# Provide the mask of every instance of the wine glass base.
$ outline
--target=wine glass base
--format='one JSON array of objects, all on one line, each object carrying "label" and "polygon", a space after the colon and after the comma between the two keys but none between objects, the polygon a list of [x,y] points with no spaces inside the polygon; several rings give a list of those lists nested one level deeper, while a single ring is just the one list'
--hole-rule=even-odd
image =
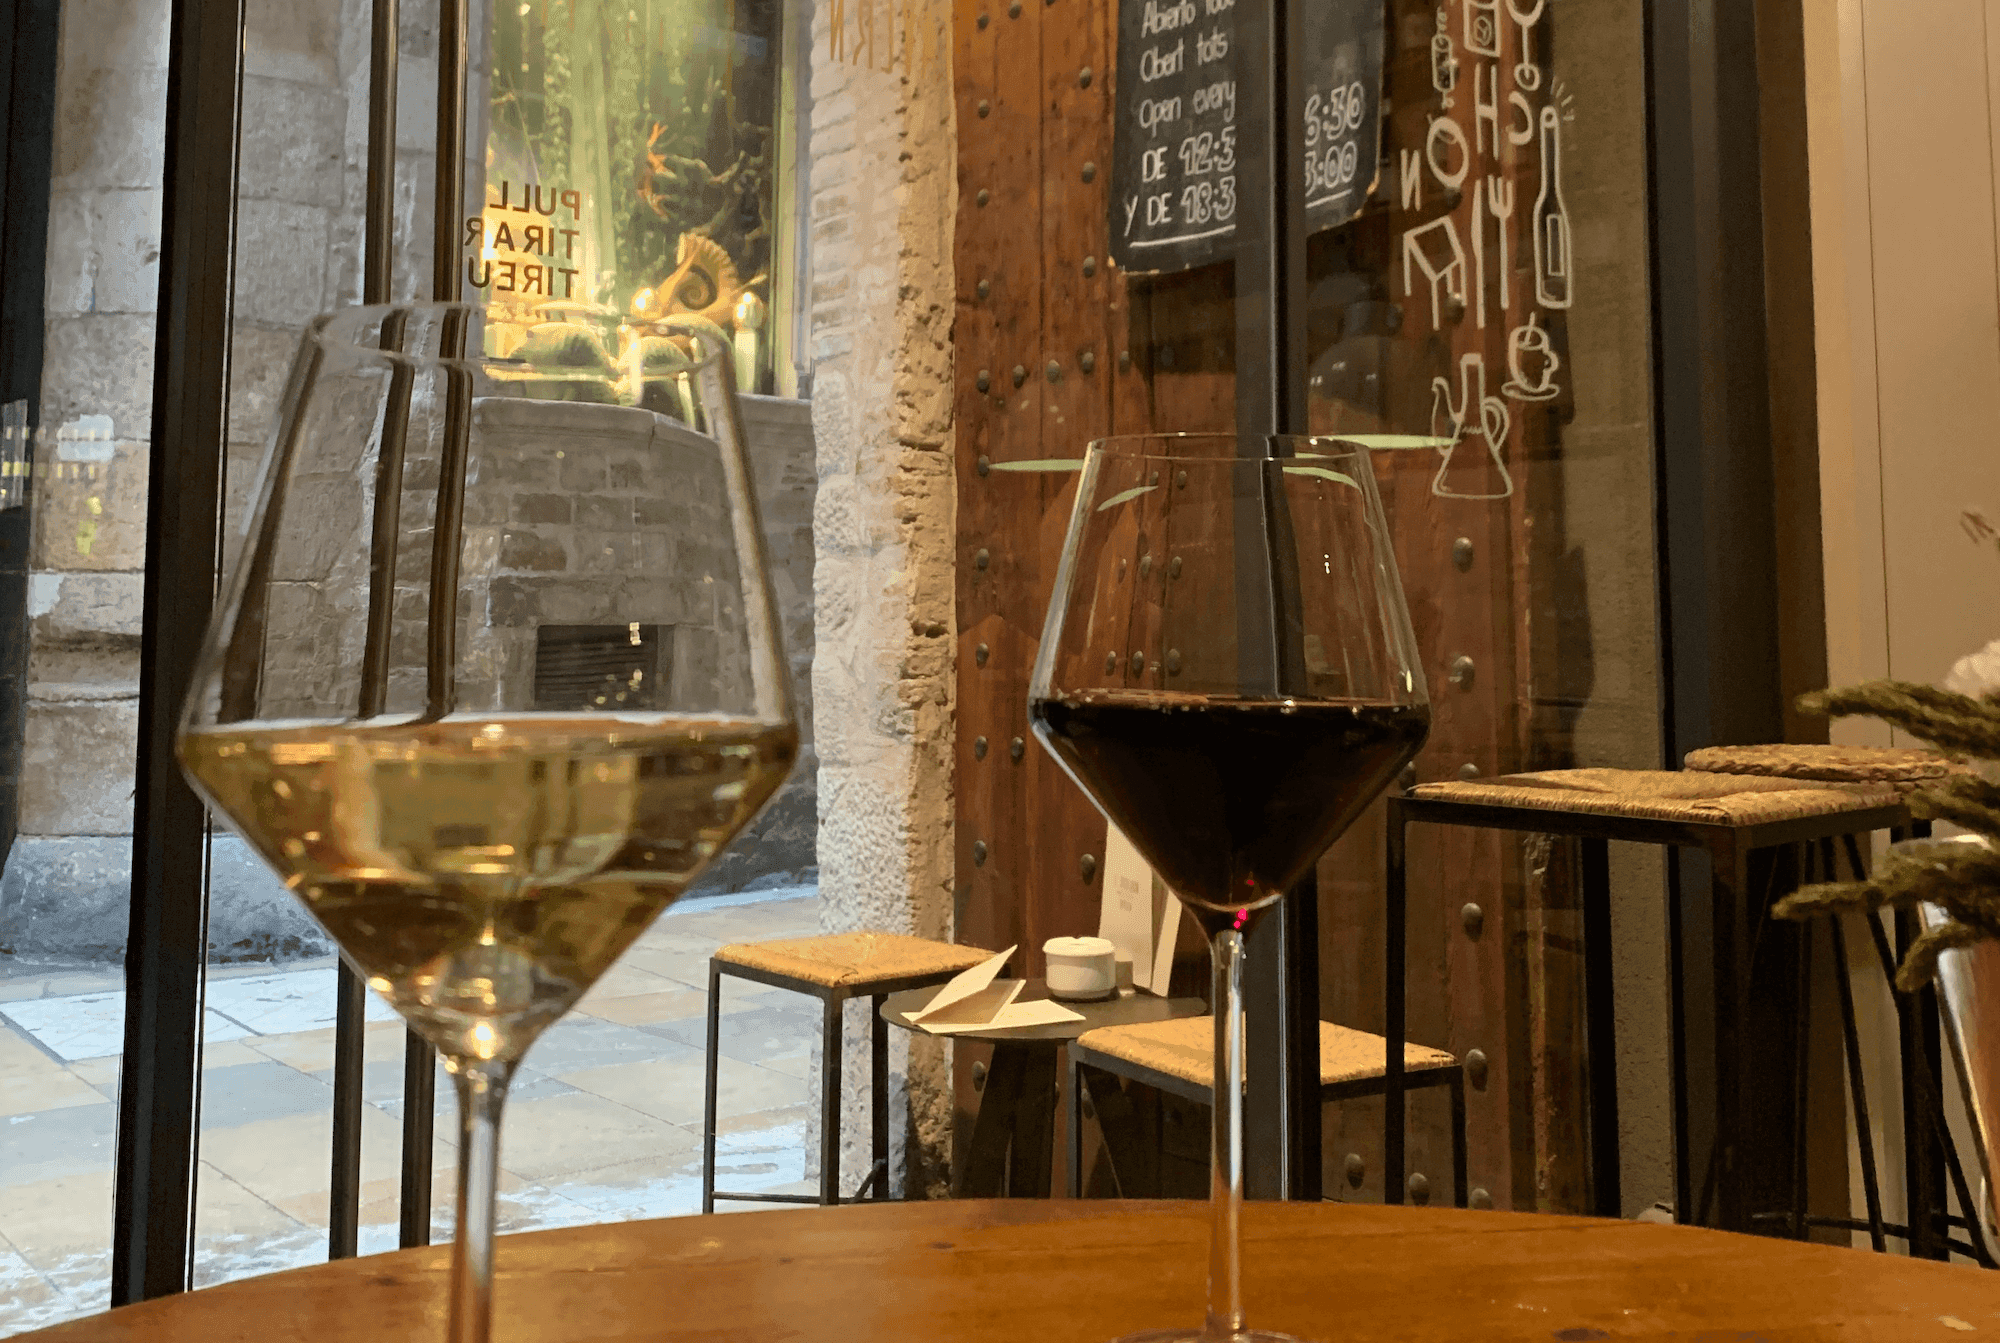
[{"label": "wine glass base", "polygon": [[[1200,1328],[1149,1330],[1123,1336],[1111,1343],[1223,1343]],[[1295,1336],[1261,1330],[1245,1330],[1231,1335],[1227,1343],[1307,1343]]]}]

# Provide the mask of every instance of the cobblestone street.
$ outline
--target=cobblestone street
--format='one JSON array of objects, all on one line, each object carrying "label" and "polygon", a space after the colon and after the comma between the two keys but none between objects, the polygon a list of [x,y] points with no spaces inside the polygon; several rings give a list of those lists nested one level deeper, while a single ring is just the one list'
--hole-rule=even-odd
[{"label": "cobblestone street", "polygon": [[[811,886],[696,901],[661,918],[564,1020],[534,1046],[515,1082],[502,1134],[501,1231],[692,1213],[698,1210],[706,965],[721,943],[816,933],[818,900]],[[0,1336],[104,1309],[108,1305],[117,1084],[123,1036],[123,975],[15,966],[0,957]],[[330,959],[284,970],[215,968],[208,977],[194,1277],[198,1286],[323,1261],[326,1247],[335,974]],[[739,980],[726,980],[721,1033],[719,1162],[727,1188],[803,1191],[807,1077],[818,1015],[812,1002]],[[362,1254],[395,1248],[404,1031],[388,1006],[370,998],[362,1159]],[[433,1239],[449,1238],[454,1184],[455,1097],[439,1075]]]}]

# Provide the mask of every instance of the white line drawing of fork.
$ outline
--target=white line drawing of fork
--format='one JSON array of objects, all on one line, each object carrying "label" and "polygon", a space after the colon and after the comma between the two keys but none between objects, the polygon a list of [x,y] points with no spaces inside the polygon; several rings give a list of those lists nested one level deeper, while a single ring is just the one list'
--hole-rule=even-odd
[{"label": "white line drawing of fork", "polygon": [[1486,178],[1486,195],[1487,211],[1497,226],[1499,238],[1498,255],[1498,271],[1500,282],[1499,308],[1503,313],[1509,310],[1511,285],[1510,254],[1510,222],[1515,210],[1516,197],[1514,181],[1496,175]]}]

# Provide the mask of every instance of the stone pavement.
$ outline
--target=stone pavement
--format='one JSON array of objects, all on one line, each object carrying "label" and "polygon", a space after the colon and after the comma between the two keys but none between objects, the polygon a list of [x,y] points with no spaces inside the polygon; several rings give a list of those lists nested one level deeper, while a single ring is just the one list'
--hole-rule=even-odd
[{"label": "stone pavement", "polygon": [[[698,1209],[707,956],[721,943],[816,933],[817,893],[802,887],[693,902],[662,917],[577,1007],[535,1045],[517,1077],[502,1131],[501,1231],[692,1213]],[[108,1305],[117,1082],[123,1027],[122,974],[16,967],[0,956],[0,1337],[103,1309]],[[208,979],[196,1228],[197,1286],[324,1260],[331,1126],[333,961],[282,970],[214,968]],[[804,1192],[808,1076],[818,1017],[814,1001],[738,980],[725,980],[720,1049],[720,1167],[726,1188]],[[395,1248],[403,1031],[386,1004],[370,999],[362,1147],[362,1254]],[[450,1238],[455,1174],[456,1098],[439,1073],[433,1239]]]}]

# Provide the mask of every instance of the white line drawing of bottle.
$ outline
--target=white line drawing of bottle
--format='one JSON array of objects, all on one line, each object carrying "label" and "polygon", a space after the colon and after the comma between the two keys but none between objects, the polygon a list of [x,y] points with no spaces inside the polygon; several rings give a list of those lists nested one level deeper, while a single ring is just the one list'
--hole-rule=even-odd
[{"label": "white line drawing of bottle", "polygon": [[[1437,375],[1432,381],[1433,401],[1430,426],[1432,437],[1446,445],[1439,448],[1442,460],[1431,487],[1435,497],[1468,500],[1495,500],[1510,497],[1515,488],[1501,452],[1511,426],[1511,414],[1502,398],[1487,394],[1484,356],[1476,352],[1462,355],[1459,367],[1459,388],[1455,399],[1449,378]],[[1455,448],[1465,437],[1475,435],[1484,439],[1489,455],[1499,475],[1502,488],[1498,493],[1466,494],[1448,488],[1446,482]]]},{"label": "white line drawing of bottle", "polygon": [[1520,57],[1514,69],[1515,82],[1519,88],[1529,91],[1539,90],[1541,82],[1541,71],[1533,62],[1532,29],[1542,16],[1547,0],[1535,0],[1531,9],[1526,9],[1516,0],[1506,0],[1507,15],[1519,26],[1521,37]]},{"label": "white line drawing of bottle", "polygon": [[1532,217],[1538,303],[1549,309],[1568,309],[1573,299],[1573,254],[1570,222],[1562,197],[1560,181],[1560,117],[1554,105],[1545,105],[1539,113],[1542,167],[1540,189]]},{"label": "white line drawing of bottle", "polygon": [[1437,31],[1431,40],[1431,79],[1434,88],[1440,96],[1442,108],[1450,109],[1454,103],[1452,93],[1457,81],[1458,65],[1448,27],[1449,21],[1448,6],[1440,4],[1436,16]]}]

